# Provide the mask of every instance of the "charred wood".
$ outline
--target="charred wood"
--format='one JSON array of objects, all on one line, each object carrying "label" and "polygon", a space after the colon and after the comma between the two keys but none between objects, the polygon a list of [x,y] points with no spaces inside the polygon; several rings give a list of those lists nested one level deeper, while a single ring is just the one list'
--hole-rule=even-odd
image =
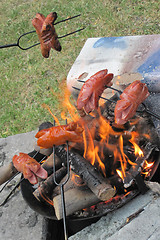
[{"label": "charred wood", "polygon": [[144,156],[142,157],[138,156],[135,162],[137,164],[135,165],[130,167],[130,168],[126,173],[126,178],[125,176],[123,183],[124,181],[124,187],[126,188],[130,187],[132,183],[135,179],[138,174],[142,171],[144,164],[146,160],[150,160],[152,155],[155,154],[153,153],[157,151],[159,152],[158,148],[156,148],[158,147],[152,144],[153,143],[148,142],[148,145],[147,143],[144,149]]}]

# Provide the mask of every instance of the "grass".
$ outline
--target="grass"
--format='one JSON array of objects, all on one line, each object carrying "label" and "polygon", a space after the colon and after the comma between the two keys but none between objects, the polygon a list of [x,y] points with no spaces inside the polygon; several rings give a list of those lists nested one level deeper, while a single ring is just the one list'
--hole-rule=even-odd
[{"label": "grass", "polygon": [[[81,17],[56,26],[56,30],[59,36],[63,35],[78,28],[85,26],[85,30],[72,36],[60,40],[63,49],[61,53],[56,52],[52,50],[49,59],[44,59],[41,55],[40,50],[38,46],[27,51],[22,51],[16,47],[4,49],[0,49],[0,137],[5,137],[12,135],[29,131],[36,129],[38,125],[44,121],[53,121],[53,119],[46,109],[42,108],[43,103],[49,104],[54,114],[59,117],[61,109],[59,102],[59,98],[63,99],[63,92],[60,86],[61,83],[64,82],[70,69],[88,37],[96,37],[119,36],[127,35],[158,34],[160,29],[159,18],[160,20],[159,1],[155,0],[148,0],[144,1],[136,0],[123,0],[119,1],[113,0],[86,0],[76,1],[78,0],[67,1],[69,0],[49,1],[35,0],[31,1],[19,0],[3,0],[0,6],[0,21],[1,25],[0,40],[0,45],[14,43],[19,36],[25,32],[33,30],[31,20],[37,12],[43,13],[46,17],[52,10],[58,12],[58,21],[67,17],[82,13]],[[32,43],[33,39],[26,39],[25,42]],[[55,94],[53,95],[51,89],[54,89]],[[32,37],[37,40],[36,36]]]}]

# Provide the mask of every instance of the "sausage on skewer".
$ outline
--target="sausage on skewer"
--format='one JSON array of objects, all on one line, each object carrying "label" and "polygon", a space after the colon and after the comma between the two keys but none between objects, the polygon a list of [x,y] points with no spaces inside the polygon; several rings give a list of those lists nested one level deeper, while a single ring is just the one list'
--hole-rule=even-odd
[{"label": "sausage on skewer", "polygon": [[146,85],[138,80],[136,80],[127,87],[120,96],[120,100],[118,100],[115,109],[115,122],[120,125],[124,124],[135,115],[136,111],[138,107],[149,95],[148,89]]},{"label": "sausage on skewer", "polygon": [[51,12],[45,19],[45,16],[43,14],[37,13],[35,18],[32,21],[32,23],[36,30],[37,34],[39,38],[41,48],[41,52],[43,56],[43,57],[48,58],[50,53],[51,48],[55,49],[57,51],[61,51],[61,47],[60,43],[58,39],[58,36],[56,32],[53,24],[57,18],[57,13],[55,12]]},{"label": "sausage on skewer", "polygon": [[12,160],[15,167],[18,171],[23,173],[24,177],[25,178],[29,180],[31,184],[36,184],[38,182],[37,177],[39,177],[45,179],[46,179],[48,175],[47,171],[43,168],[41,166],[38,162],[27,154],[25,153],[19,153],[19,157],[18,155],[14,155]]},{"label": "sausage on skewer", "polygon": [[83,85],[79,94],[77,101],[77,109],[80,110],[84,109],[85,112],[88,113],[98,108],[99,97],[100,97],[103,92],[107,87],[112,85],[113,74],[108,74],[108,70],[106,69],[104,70],[102,70],[91,76]]},{"label": "sausage on skewer", "polygon": [[83,128],[79,126],[76,122],[72,122],[70,123],[65,125],[55,126],[48,129],[44,129],[38,132],[35,136],[37,139],[38,137],[37,144],[39,146],[45,148],[50,148],[54,146],[52,145],[61,145],[66,143],[66,141],[77,142],[81,142],[83,138],[82,139],[82,134]]}]

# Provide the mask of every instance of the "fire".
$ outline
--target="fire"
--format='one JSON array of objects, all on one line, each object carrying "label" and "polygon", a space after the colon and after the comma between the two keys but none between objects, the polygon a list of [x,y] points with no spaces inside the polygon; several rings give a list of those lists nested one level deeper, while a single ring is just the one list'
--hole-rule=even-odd
[{"label": "fire", "polygon": [[78,186],[84,186],[85,184],[82,180],[80,176],[76,174],[73,173],[71,176],[71,180]]},{"label": "fire", "polygon": [[148,163],[145,159],[145,161],[143,165],[143,169],[142,174],[145,175],[145,179],[149,174],[151,169],[154,164],[154,162]]},{"label": "fire", "polygon": [[[100,111],[97,111],[94,115],[94,112],[87,116],[94,119],[89,127],[85,121],[86,120],[81,119],[74,104],[73,99],[71,99],[70,92],[66,89],[64,95],[65,100],[59,104],[64,107],[61,113],[61,119],[67,119],[67,122],[76,121],[84,128],[83,135],[83,141],[82,145],[84,146],[83,153],[84,158],[101,171],[106,178],[106,169],[107,163],[105,160],[104,152],[107,148],[107,151],[111,152],[114,157],[113,167],[112,174],[118,174],[123,181],[126,176],[126,172],[129,165],[136,166],[133,158],[132,160],[125,154],[124,145],[124,136],[126,132],[127,132],[128,136],[131,136],[128,141],[130,146],[134,149],[135,159],[139,156],[143,157],[144,155],[142,149],[138,145],[139,133],[134,131],[128,132],[124,129],[124,131],[115,131],[108,120],[100,114]],[[57,124],[60,124],[58,120],[51,111],[47,105],[42,105],[50,112],[54,119]],[[98,141],[95,140],[95,136],[98,132]],[[138,122],[136,118],[132,124],[132,125]],[[150,167],[150,164],[147,164],[146,170]],[[145,138],[149,138],[149,136],[144,134]],[[73,181],[75,182],[75,177],[73,177]]]},{"label": "fire", "polygon": [[143,168],[143,169],[147,169],[152,167],[154,164],[154,162],[150,163],[149,163],[145,160],[144,166],[145,165]]},{"label": "fire", "polygon": [[122,171],[121,171],[117,169],[116,170],[116,171],[119,176],[123,181],[124,179],[124,175],[123,177]]},{"label": "fire", "polygon": [[138,156],[143,157],[144,156],[143,152],[140,148],[135,141],[137,140],[135,139],[139,136],[138,132],[132,132],[132,139],[131,137],[130,141],[133,145],[135,154],[135,156]]},{"label": "fire", "polygon": [[[69,90],[67,89],[66,88],[64,95],[64,99],[66,99],[62,102],[64,109],[61,114],[62,119],[68,119],[68,121],[72,121],[70,120],[77,121],[79,118],[79,116],[77,112],[76,107],[72,104],[71,104],[70,100],[70,96],[71,94]],[[65,110],[67,109],[70,115],[70,117],[65,116]]]},{"label": "fire", "polygon": [[60,125],[60,123],[58,119],[52,112],[49,106],[48,105],[43,103],[42,106],[42,107],[47,109],[54,119],[56,124]]}]

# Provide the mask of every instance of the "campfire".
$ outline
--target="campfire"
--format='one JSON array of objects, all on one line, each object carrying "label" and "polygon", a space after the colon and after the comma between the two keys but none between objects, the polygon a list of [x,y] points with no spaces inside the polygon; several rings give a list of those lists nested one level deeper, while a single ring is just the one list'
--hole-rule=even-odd
[{"label": "campfire", "polygon": [[[143,194],[149,189],[146,183],[154,177],[159,167],[160,156],[159,155],[159,137],[151,116],[160,119],[160,116],[154,114],[145,107],[144,99],[148,97],[149,93],[145,84],[138,81],[134,81],[123,91],[115,89],[110,85],[114,74],[108,74],[108,70],[105,69],[95,74],[84,83],[81,89],[74,87],[79,92],[78,99],[74,100],[66,90],[64,101],[64,111],[61,115],[63,125],[52,112],[48,105],[42,105],[50,111],[54,119],[54,123],[47,122],[40,125],[39,130],[36,135],[37,140],[37,144],[40,148],[28,154],[22,153],[13,157],[13,162],[7,168],[7,173],[9,167],[10,177],[17,171],[24,173],[21,182],[21,189],[23,197],[31,208],[48,219],[60,222],[63,218],[63,223],[65,239],[67,239],[67,233],[66,226],[68,227],[70,236],[79,231],[84,227],[110,212],[122,206],[139,194]],[[100,96],[106,87],[118,92],[108,99]],[[4,172],[1,178],[1,182],[6,182],[6,175]],[[57,231],[62,233],[62,228]],[[5,204],[8,198],[1,204]],[[74,227],[75,221],[78,226]],[[57,225],[60,229],[62,224]],[[54,231],[52,227],[49,232]],[[137,91],[140,93],[137,97]]]},{"label": "campfire", "polygon": [[[65,209],[66,217],[71,221],[77,219],[96,219],[122,206],[139,194],[144,194],[148,189],[145,182],[152,179],[156,171],[159,164],[159,138],[156,131],[149,114],[139,109],[131,120],[122,125],[115,124],[115,107],[119,97],[116,93],[109,101],[105,101],[94,111],[88,114],[85,114],[80,118],[76,107],[70,103],[68,97],[65,98],[65,103],[70,114],[71,118],[66,117],[64,113],[61,115],[67,120],[67,124],[61,126],[55,115],[52,114],[55,120],[55,127],[70,126],[73,121],[78,123],[78,127],[83,127],[82,137],[81,141],[73,142],[71,141],[53,146],[53,152],[42,164],[43,168],[47,170],[49,177],[45,180],[41,180],[39,184],[33,186],[27,180],[21,183],[22,194],[28,203],[34,210],[51,219],[60,220],[63,218],[63,210]],[[62,201],[62,190],[64,193],[65,202]],[[45,106],[50,111],[49,107]]]}]

